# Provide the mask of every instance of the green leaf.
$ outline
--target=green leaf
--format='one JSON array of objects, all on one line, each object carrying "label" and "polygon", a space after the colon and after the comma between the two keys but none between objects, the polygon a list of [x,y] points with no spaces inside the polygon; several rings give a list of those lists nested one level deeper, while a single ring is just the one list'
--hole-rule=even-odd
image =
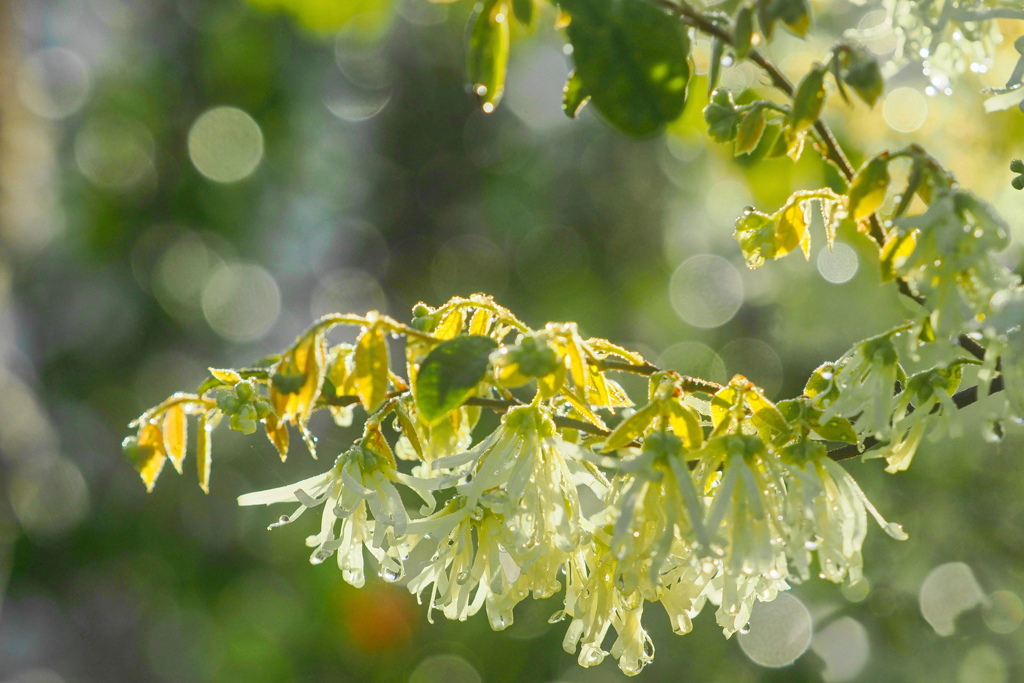
[{"label": "green leaf", "polygon": [[821,397],[821,399],[829,400],[833,400],[839,396],[840,391],[834,380],[835,374],[839,372],[840,368],[836,363],[831,362],[827,362],[818,367],[809,378],[804,389],[804,395],[813,398]]},{"label": "green leaf", "polygon": [[584,0],[562,0],[560,7],[572,17],[566,31],[573,48],[573,60],[578,74],[598,111],[615,127],[629,134],[638,136],[649,135],[680,116],[685,105],[690,74],[689,63],[690,43],[684,28],[677,20],[643,0],[620,0],[616,2]]},{"label": "green leaf", "polygon": [[720,88],[713,93],[710,101],[703,111],[704,118],[707,124],[710,137],[719,142],[728,142],[733,140],[737,137],[740,120],[740,114],[736,112],[736,105],[728,89]]},{"label": "green leaf", "polygon": [[805,36],[810,26],[810,8],[807,0],[772,0],[770,10],[775,18],[781,19],[788,29],[797,35]]},{"label": "green leaf", "polygon": [[757,12],[758,22],[766,39],[771,39],[774,31],[774,25],[777,19],[776,15],[773,8],[774,4],[773,0],[757,0]]},{"label": "green leaf", "polygon": [[754,30],[754,19],[752,7],[744,5],[737,11],[733,35],[734,39],[733,46],[737,57],[741,59],[744,58],[751,48]]},{"label": "green leaf", "polygon": [[472,92],[477,98],[484,112],[492,113],[500,101],[504,91],[508,60],[510,37],[509,7],[504,0],[486,0],[470,20],[470,30],[467,49],[467,72]]},{"label": "green leaf", "polygon": [[748,112],[743,118],[738,128],[734,153],[735,155],[748,154],[756,148],[765,130],[766,125],[764,113],[762,108],[758,107]]},{"label": "green leaf", "polygon": [[844,50],[840,59],[841,67],[841,81],[853,89],[862,100],[870,106],[874,105],[884,88],[884,81],[879,64],[872,55],[862,48]]},{"label": "green leaf", "polygon": [[512,0],[512,11],[517,20],[524,26],[531,26],[535,13],[535,7],[534,0]]},{"label": "green leaf", "polygon": [[422,362],[413,387],[418,413],[427,426],[437,424],[452,410],[461,405],[486,375],[489,365],[489,356],[499,345],[489,337],[474,335],[456,337],[435,347]]},{"label": "green leaf", "polygon": [[890,177],[888,169],[888,154],[874,157],[864,164],[851,181],[849,190],[848,213],[855,220],[861,220],[868,217],[878,209],[884,201],[890,182]]},{"label": "green leaf", "polygon": [[575,119],[578,115],[582,108],[586,106],[590,99],[582,80],[574,70],[570,75],[563,89],[563,112],[570,118]]},{"label": "green leaf", "polygon": [[820,64],[815,64],[800,82],[795,93],[790,118],[790,125],[793,133],[799,133],[811,127],[818,118],[824,103],[825,92],[824,87],[824,80],[825,68]]}]

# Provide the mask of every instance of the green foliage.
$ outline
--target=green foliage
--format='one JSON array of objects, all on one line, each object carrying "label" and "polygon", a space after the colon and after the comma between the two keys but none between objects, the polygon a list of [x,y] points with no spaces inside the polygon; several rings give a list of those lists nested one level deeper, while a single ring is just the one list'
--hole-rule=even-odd
[{"label": "green foliage", "polygon": [[644,0],[622,0],[612,3],[596,3],[583,0],[561,0],[560,5],[570,18],[566,33],[572,48],[572,59],[575,66],[574,77],[578,78],[597,109],[617,128],[633,135],[649,135],[680,115],[686,102],[690,74],[689,61],[690,43],[685,31],[673,19]]},{"label": "green foliage", "polygon": [[490,354],[499,346],[492,338],[479,335],[458,336],[442,343],[432,349],[420,365],[413,387],[419,414],[428,426],[436,425],[453,410],[463,404],[487,374],[490,363]]},{"label": "green foliage", "polygon": [[[637,353],[600,338],[584,339],[575,323],[551,323],[533,329],[485,294],[454,298],[437,308],[418,303],[409,325],[375,312],[324,316],[264,368],[212,370],[197,392],[176,394],[139,416],[123,451],[151,491],[167,460],[181,473],[190,416],[196,419],[199,486],[209,490],[213,429],[227,416],[230,428],[250,435],[261,425],[283,461],[294,426],[315,456],[311,416],[325,409],[345,428],[362,409],[362,433],[324,473],[295,484],[240,497],[240,505],[288,503],[299,507],[273,527],[291,523],[307,510],[323,506],[320,534],[307,538],[315,565],[335,555],[344,580],[357,588],[365,582],[367,557],[386,582],[402,581],[416,596],[430,590],[428,609],[461,621],[483,609],[495,631],[512,624],[515,607],[529,597],[561,596],[560,617],[571,619],[562,645],[588,667],[612,655],[626,674],[638,674],[653,657],[653,646],[641,622],[646,605],[664,608],[675,633],[685,634],[709,600],[717,606],[716,621],[727,637],[746,628],[754,605],[814,576],[850,586],[862,580],[862,547],[869,513],[894,540],[908,538],[899,525],[887,523],[838,461],[857,455],[885,458],[888,472],[906,471],[928,431],[948,430],[951,416],[987,390],[1005,392],[999,419],[1024,414],[1024,301],[1019,278],[996,257],[1009,243],[1010,225],[918,145],[878,152],[855,171],[822,117],[831,83],[849,104],[848,88],[871,107],[884,91],[883,69],[865,49],[843,43],[792,83],[757,49],[781,25],[800,37],[812,30],[807,0],[762,0],[738,4],[731,15],[702,13],[684,2],[558,0],[559,24],[571,48],[572,68],[563,92],[563,110],[573,119],[589,101],[610,125],[633,136],[650,136],[683,115],[691,76],[691,29],[710,41],[709,102],[702,112],[709,137],[753,165],[764,156],[800,159],[806,145],[836,172],[835,186],[793,191],[777,211],[744,210],[733,233],[750,269],[799,250],[809,260],[818,209],[826,249],[833,247],[841,228],[859,235],[885,282],[913,301],[904,321],[860,342],[812,373],[801,395],[775,403],[749,379],[737,374],[724,384],[659,368]],[[511,16],[527,27],[539,17],[533,0],[486,0],[475,7],[467,31],[466,60],[470,88],[485,113],[494,112],[503,95],[513,35]],[[763,70],[778,99],[754,99],[718,86],[729,57],[749,60]],[[965,18],[926,17],[929,37],[956,23],[973,44],[990,25],[967,9]],[[330,344],[327,337],[339,325],[359,328],[354,344]],[[644,395],[631,397],[619,382],[623,373],[647,384]],[[477,434],[484,409],[499,415],[488,434]],[[403,358],[394,358],[388,337],[404,338]],[[303,10],[329,26],[314,2]],[[961,392],[965,376],[978,384]],[[604,650],[609,629],[617,640]]]}]

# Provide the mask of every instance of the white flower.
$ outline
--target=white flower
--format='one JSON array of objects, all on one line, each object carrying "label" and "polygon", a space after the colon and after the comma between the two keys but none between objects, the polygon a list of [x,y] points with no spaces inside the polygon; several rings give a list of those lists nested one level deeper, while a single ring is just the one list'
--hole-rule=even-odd
[{"label": "white flower", "polygon": [[511,582],[515,577],[503,557],[500,541],[503,530],[503,520],[489,509],[487,495],[475,508],[468,508],[465,496],[456,496],[441,510],[429,517],[411,522],[408,529],[409,535],[403,545],[403,552],[407,553],[428,538],[438,548],[419,572],[409,580],[408,589],[419,597],[428,586],[432,586],[428,610],[428,620],[432,622],[431,611],[440,608],[448,619],[466,620],[485,605],[492,630],[502,630],[513,622],[513,606],[520,600],[512,599]]},{"label": "white flower", "polygon": [[886,522],[872,505],[851,475],[841,466],[830,459],[823,444],[812,441],[802,441],[782,450],[782,460],[789,475],[786,479],[788,490],[785,507],[784,520],[787,553],[798,576],[803,580],[809,579],[812,556],[817,553],[820,577],[831,581],[856,583],[861,579],[863,563],[861,549],[867,530],[867,513],[871,514],[886,533],[898,540],[905,540],[907,535],[898,524]]},{"label": "white flower", "polygon": [[436,460],[433,466],[452,468],[473,463],[467,482],[458,487],[469,509],[475,508],[486,492],[493,492],[490,507],[504,522],[500,542],[522,570],[515,589],[520,593],[531,592],[537,597],[548,597],[562,588],[557,577],[562,566],[581,542],[580,513],[576,484],[583,471],[575,478],[565,454],[577,451],[577,447],[557,437],[553,423],[539,406],[521,406],[508,411],[501,426],[485,440],[466,453]]},{"label": "white flower", "polygon": [[[399,477],[388,457],[358,443],[339,457],[328,472],[291,485],[239,496],[239,505],[254,505],[293,502],[301,505],[292,515],[283,517],[269,529],[294,522],[307,509],[324,505],[320,532],[306,539],[306,545],[315,549],[309,561],[318,565],[336,552],[344,580],[354,586],[361,587],[365,582],[362,548],[366,547],[380,564],[380,573],[385,580],[394,581],[400,578],[404,571],[402,558],[394,542],[405,534],[409,520],[403,502],[392,481]],[[368,517],[368,510],[373,516],[372,521]]]},{"label": "white flower", "polygon": [[768,451],[759,437],[746,435],[728,435],[709,440],[705,457],[709,464],[720,462],[723,472],[714,494],[706,522],[708,533],[716,537],[716,554],[720,556],[721,573],[712,581],[716,591],[708,596],[720,604],[716,619],[728,637],[746,625],[755,599],[763,601],[773,599],[777,591],[788,588],[783,533],[779,523],[784,507],[785,487],[777,457]]},{"label": "white flower", "polygon": [[[567,586],[564,612],[573,618],[563,640],[563,649],[574,654],[579,646],[578,664],[585,667],[599,665],[609,653],[618,660],[620,669],[628,675],[636,675],[653,659],[654,651],[653,643],[641,624],[644,602],[638,591],[624,595],[615,584],[613,577],[616,559],[608,543],[609,539],[603,533],[595,532],[593,542],[573,554],[567,566]],[[602,648],[609,629],[614,629],[617,636],[608,652]]]},{"label": "white flower", "polygon": [[654,599],[661,586],[660,575],[677,565],[692,563],[691,548],[707,548],[711,542],[702,524],[705,510],[703,498],[698,495],[684,454],[682,440],[670,432],[655,432],[647,436],[641,455],[622,461],[618,469],[633,476],[618,479],[619,491],[612,505],[598,522],[612,525],[612,552],[617,559],[616,580],[621,590],[629,594],[639,588],[647,599]]}]

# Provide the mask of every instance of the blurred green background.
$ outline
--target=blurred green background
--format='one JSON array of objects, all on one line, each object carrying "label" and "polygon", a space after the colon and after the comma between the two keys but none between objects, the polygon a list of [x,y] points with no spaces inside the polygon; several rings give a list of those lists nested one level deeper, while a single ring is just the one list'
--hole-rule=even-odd
[{"label": "blurred green background", "polygon": [[[299,480],[325,468],[298,451],[283,466],[265,439],[217,431],[211,495],[201,494],[189,459],[185,478],[166,473],[151,496],[119,451],[129,420],[168,394],[197,386],[208,367],[240,366],[286,345],[317,316],[330,311],[380,310],[402,319],[419,299],[435,305],[453,295],[487,291],[531,324],[577,319],[586,333],[631,346],[663,365],[720,381],[739,372],[762,384],[774,399],[798,394],[809,371],[905,315],[894,291],[880,286],[867,241],[846,233],[834,252],[823,249],[819,231],[808,263],[796,257],[748,272],[731,236],[732,221],[746,204],[773,211],[792,190],[817,188],[834,178],[812,154],[750,166],[707,140],[700,123],[706,85],[696,77],[686,115],[663,136],[637,141],[614,132],[588,110],[574,123],[559,111],[568,63],[548,12],[535,32],[517,32],[505,101],[493,115],[481,114],[463,85],[463,36],[470,6],[402,0],[8,0],[0,5],[0,680],[33,683],[88,681],[621,681],[613,662],[585,671],[560,647],[565,625],[547,623],[556,601],[525,602],[509,631],[491,633],[482,614],[464,623],[426,623],[425,610],[404,589],[377,581],[357,592],[331,564],[310,567],[299,526],[264,531],[281,511],[235,507],[237,494]],[[706,613],[687,637],[673,636],[659,606],[644,615],[659,654],[640,678],[651,681],[952,681],[982,683],[1024,680],[1024,438],[1010,425],[1002,443],[987,443],[978,432],[987,416],[984,401],[962,415],[963,436],[925,445],[908,474],[885,476],[877,462],[847,464],[884,515],[905,525],[912,538],[901,545],[872,528],[865,548],[867,585],[848,590],[816,581],[791,591],[813,619],[812,647],[790,668],[759,667],[740,636],[727,642]],[[875,110],[831,102],[826,111],[855,162],[885,147],[920,141],[1024,232],[1024,194],[1011,191],[1007,166],[1024,141],[1024,116],[1016,110],[985,116],[977,90],[1005,79],[1017,57],[1004,45],[988,73],[952,82],[953,95],[929,96],[919,68],[899,71]],[[821,57],[843,27],[875,28],[871,49],[884,58],[895,46],[876,7],[817,2],[820,25],[806,42],[782,35],[770,52],[791,76]],[[325,454],[344,448],[354,434],[317,420]],[[756,72],[743,66],[727,70],[724,82],[736,91],[761,84]],[[965,604],[952,635],[939,635],[922,613],[947,620]],[[697,41],[697,73],[706,71],[708,45]],[[1004,256],[1016,268],[1023,251],[1015,245]]]}]

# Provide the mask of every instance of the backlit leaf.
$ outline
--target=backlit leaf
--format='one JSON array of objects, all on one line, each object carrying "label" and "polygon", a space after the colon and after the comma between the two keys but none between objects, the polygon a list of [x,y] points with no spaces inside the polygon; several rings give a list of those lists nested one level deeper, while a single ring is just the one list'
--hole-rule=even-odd
[{"label": "backlit leaf", "polygon": [[616,2],[594,2],[590,0],[562,0],[559,6],[572,17],[566,31],[573,48],[572,58],[578,75],[599,112],[615,127],[629,134],[640,136],[652,134],[665,124],[679,117],[685,105],[690,71],[688,62],[690,45],[685,29],[679,21],[644,0],[620,0]]},{"label": "backlit leaf", "polygon": [[602,451],[608,452],[625,446],[639,437],[650,424],[658,415],[660,408],[657,402],[651,402],[641,408],[620,423],[607,438]]},{"label": "backlit leaf", "polygon": [[761,139],[766,127],[766,122],[762,108],[755,108],[748,112],[743,118],[737,130],[734,155],[748,154],[756,148]]},{"label": "backlit leaf", "polygon": [[151,492],[160,473],[167,459],[163,437],[160,427],[152,423],[146,423],[139,431],[135,465],[147,489],[147,492]]},{"label": "backlit leaf", "polygon": [[165,452],[178,473],[182,473],[182,463],[186,455],[187,432],[187,419],[186,414],[181,404],[171,405],[165,412],[162,427]]},{"label": "backlit leaf", "polygon": [[473,335],[457,337],[436,346],[421,363],[413,389],[420,418],[428,425],[437,424],[451,411],[463,403],[486,376],[490,364],[489,357],[499,344],[489,337]]},{"label": "backlit leaf", "polygon": [[467,73],[471,89],[485,113],[492,113],[503,96],[508,62],[510,38],[510,28],[509,7],[505,0],[485,0],[470,21],[470,30],[467,49]]},{"label": "backlit leaf", "polygon": [[563,111],[570,118],[575,119],[584,106],[589,102],[590,97],[582,80],[574,69],[570,74],[563,89]]},{"label": "backlit leaf", "polygon": [[861,220],[868,217],[878,209],[884,201],[890,182],[887,156],[876,156],[864,164],[858,171],[850,183],[848,205],[848,213],[855,220]]},{"label": "backlit leaf", "polygon": [[196,463],[199,485],[205,493],[209,493],[209,484],[211,467],[212,445],[211,439],[212,433],[212,427],[209,423],[206,412],[199,414],[197,429]]},{"label": "backlit leaf", "polygon": [[384,332],[378,325],[372,325],[363,331],[357,340],[355,350],[355,385],[356,391],[365,410],[369,413],[381,405],[387,398],[389,382],[389,352]]},{"label": "backlit leaf", "polygon": [[794,96],[789,122],[793,134],[807,130],[817,121],[824,103],[825,94],[824,85],[825,68],[819,64],[815,64],[799,83]]}]

